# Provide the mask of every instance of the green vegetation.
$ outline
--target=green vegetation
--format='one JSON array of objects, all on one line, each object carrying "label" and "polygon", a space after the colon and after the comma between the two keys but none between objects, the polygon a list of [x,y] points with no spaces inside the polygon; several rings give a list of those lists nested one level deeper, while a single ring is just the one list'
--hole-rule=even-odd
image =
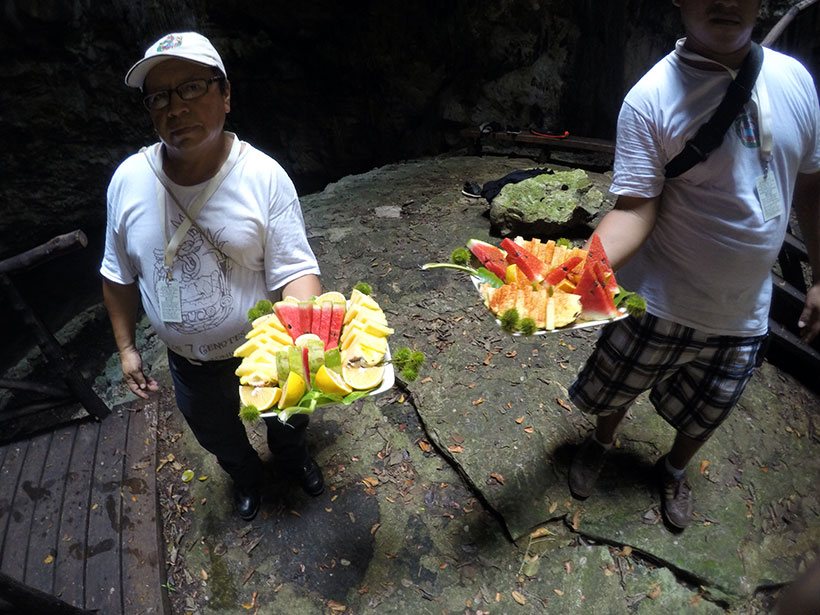
[{"label": "green vegetation", "polygon": [[511,308],[502,313],[499,319],[501,323],[501,328],[508,333],[513,333],[518,329],[519,321],[519,314],[516,308]]},{"label": "green vegetation", "polygon": [[256,406],[252,405],[248,405],[240,408],[239,415],[242,421],[249,423],[256,422],[259,418],[261,413]]},{"label": "green vegetation", "polygon": [[252,322],[258,318],[273,312],[273,304],[268,300],[264,299],[258,301],[255,306],[248,311],[247,316],[249,321]]},{"label": "green vegetation", "polygon": [[450,257],[451,262],[456,264],[465,266],[470,264],[471,258],[471,253],[466,247],[460,247],[453,250]]},{"label": "green vegetation", "polygon": [[403,379],[407,381],[413,381],[417,379],[419,369],[426,358],[423,352],[411,350],[409,347],[403,347],[398,349],[391,359],[395,368],[398,369]]},{"label": "green vegetation", "polygon": [[520,320],[518,327],[519,331],[524,335],[533,335],[537,329],[536,323],[534,319],[529,317]]}]

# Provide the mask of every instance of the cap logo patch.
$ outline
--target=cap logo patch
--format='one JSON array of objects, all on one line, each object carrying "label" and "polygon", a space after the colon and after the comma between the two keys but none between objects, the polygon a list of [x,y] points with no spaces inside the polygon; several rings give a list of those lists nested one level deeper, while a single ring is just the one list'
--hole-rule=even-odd
[{"label": "cap logo patch", "polygon": [[182,43],[182,36],[170,34],[162,39],[157,46],[156,51],[161,53],[180,46]]}]

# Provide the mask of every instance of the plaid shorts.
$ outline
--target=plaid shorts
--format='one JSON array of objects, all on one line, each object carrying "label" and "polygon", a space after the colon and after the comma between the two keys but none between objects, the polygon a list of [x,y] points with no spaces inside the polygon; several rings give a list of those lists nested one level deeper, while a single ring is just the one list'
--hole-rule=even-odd
[{"label": "plaid shorts", "polygon": [[740,397],[758,362],[766,335],[749,337],[711,336],[688,327],[647,314],[640,319],[630,317],[605,327],[593,353],[569,389],[569,397],[578,408],[589,414],[606,415],[626,409],[643,391],[651,390],[649,398],[660,415],[680,433],[700,441],[706,441],[717,427],[725,420]]}]

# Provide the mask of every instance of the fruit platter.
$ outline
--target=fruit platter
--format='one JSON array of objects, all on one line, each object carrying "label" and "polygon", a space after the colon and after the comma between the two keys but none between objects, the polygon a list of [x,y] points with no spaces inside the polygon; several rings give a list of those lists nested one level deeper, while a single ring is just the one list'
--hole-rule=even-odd
[{"label": "fruit platter", "polygon": [[[541,335],[552,332],[598,326],[633,314],[638,316],[645,311],[645,302],[642,297],[619,286],[598,235],[593,233],[587,249],[576,247],[567,239],[543,241],[537,238],[526,240],[521,237],[503,239],[498,246],[476,239],[469,239],[466,248],[458,248],[453,252],[450,263],[428,263],[421,269],[450,268],[470,273],[471,280],[486,306],[504,330],[514,335]],[[475,261],[480,267],[471,267]]]},{"label": "fruit platter", "polygon": [[243,359],[235,373],[239,377],[240,415],[245,421],[274,417],[285,423],[293,414],[310,414],[318,407],[336,404],[348,405],[364,396],[382,393],[393,386],[395,377],[387,338],[393,333],[379,304],[368,294],[354,287],[349,298],[336,291],[325,293],[308,301],[287,297],[277,303],[261,300],[249,313],[252,327],[243,343],[233,353]]}]

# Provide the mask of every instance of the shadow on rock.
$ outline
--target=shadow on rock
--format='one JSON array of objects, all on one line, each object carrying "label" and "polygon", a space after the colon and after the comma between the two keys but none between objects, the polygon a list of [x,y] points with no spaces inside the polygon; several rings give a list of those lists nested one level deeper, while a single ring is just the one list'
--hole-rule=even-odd
[{"label": "shadow on rock", "polygon": [[[632,451],[612,448],[607,454],[605,463],[596,485],[596,492],[610,491],[618,493],[632,491],[655,491],[654,462]],[[581,442],[573,443],[566,442],[555,447],[548,460],[560,477],[566,482],[572,459]]]}]

